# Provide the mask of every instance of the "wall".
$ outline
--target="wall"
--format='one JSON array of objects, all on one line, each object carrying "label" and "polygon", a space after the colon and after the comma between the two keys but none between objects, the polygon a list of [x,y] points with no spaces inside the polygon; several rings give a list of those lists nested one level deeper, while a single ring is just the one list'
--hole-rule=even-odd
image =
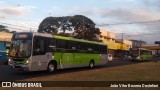
[{"label": "wall", "polygon": [[4,60],[6,57],[6,44],[4,43],[9,42],[10,42],[13,34],[10,33],[0,32],[0,60]]},{"label": "wall", "polygon": [[6,56],[6,51],[5,42],[0,41],[0,60],[4,60]]},{"label": "wall", "polygon": [[5,41],[10,42],[13,34],[10,33],[0,32],[0,41]]},{"label": "wall", "polygon": [[99,37],[100,40],[102,40],[102,42],[108,45],[108,49],[112,49],[115,50],[116,49],[115,38],[115,34],[116,33],[110,32],[104,29],[100,29],[101,35]]},{"label": "wall", "polygon": [[[122,50],[130,50],[128,49],[132,48],[132,41],[126,40],[124,38],[123,42],[123,46]],[[115,39],[119,42],[116,43],[120,43],[122,46],[121,42],[122,44],[122,39]],[[119,49],[118,47],[117,49]]]}]

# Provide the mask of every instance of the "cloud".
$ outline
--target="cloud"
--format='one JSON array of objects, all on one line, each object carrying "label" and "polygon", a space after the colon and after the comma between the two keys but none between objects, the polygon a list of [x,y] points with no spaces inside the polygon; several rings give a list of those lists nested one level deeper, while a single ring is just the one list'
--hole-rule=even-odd
[{"label": "cloud", "polygon": [[93,9],[94,11],[93,7],[92,9],[81,8],[79,7],[75,7],[71,10],[69,10],[69,14],[71,15],[80,14],[81,16],[81,14],[89,16],[87,15],[93,15],[94,13]]},{"label": "cloud", "polygon": [[160,18],[160,13],[156,12],[153,13],[149,11],[147,11],[143,9],[133,8],[135,9],[131,8],[126,9],[128,8],[119,8],[117,9],[101,9],[97,11],[100,15],[102,18],[106,18],[110,19],[108,18],[113,18],[119,21],[124,21],[124,22],[128,21],[126,22],[131,21],[143,21],[152,20],[156,20]]},{"label": "cloud", "polygon": [[33,31],[37,31],[38,29],[39,21],[35,20],[37,21],[25,21],[21,20],[13,21],[7,20],[7,21],[3,23],[2,21],[3,25],[7,26],[10,31],[16,31],[20,32],[24,31],[28,31],[32,30]]},{"label": "cloud", "polygon": [[19,16],[28,15],[29,13],[29,11],[30,13],[32,9],[36,9],[38,7],[32,6],[19,6],[17,7],[6,7],[0,8],[0,12],[1,12],[8,15]]},{"label": "cloud", "polygon": [[[82,8],[77,8],[72,10],[73,13],[77,13],[83,14],[89,16],[96,16],[96,18],[99,18],[99,21],[95,21],[98,27],[101,27],[106,28],[106,29],[116,33],[123,33],[121,32],[128,34],[133,34],[133,37],[135,33],[136,34],[138,34],[141,36],[136,36],[133,38],[138,39],[140,39],[145,40],[151,42],[152,40],[152,42],[156,40],[160,37],[158,34],[160,33],[159,29],[160,27],[160,21],[158,22],[139,23],[130,24],[126,24],[124,23],[141,22],[145,22],[149,21],[160,20],[160,13],[159,11],[155,11],[149,10],[145,8],[140,8],[136,7],[138,8],[113,8],[115,9],[107,8],[92,8],[88,9]],[[116,23],[122,23],[122,25],[117,25],[109,26],[109,24],[113,24]],[[157,6],[155,7],[158,7],[158,3]],[[94,17],[93,19],[95,19]]]},{"label": "cloud", "polygon": [[24,10],[17,7],[6,7],[4,8],[0,8],[0,11],[6,14],[11,15],[19,16],[20,15],[25,15],[26,13],[27,12],[23,11]]},{"label": "cloud", "polygon": [[156,10],[160,10],[160,0],[142,0],[142,3],[144,3],[145,8],[155,9]]},{"label": "cloud", "polygon": [[0,14],[0,18],[3,18],[4,16],[4,14]]}]

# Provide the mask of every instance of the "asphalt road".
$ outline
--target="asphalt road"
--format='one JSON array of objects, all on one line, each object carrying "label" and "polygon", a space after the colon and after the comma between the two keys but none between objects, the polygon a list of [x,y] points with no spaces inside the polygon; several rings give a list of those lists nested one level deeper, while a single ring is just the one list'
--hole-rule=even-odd
[{"label": "asphalt road", "polygon": [[[84,70],[83,71],[91,70],[87,67],[77,68],[67,69],[59,70],[55,73],[53,73],[51,74],[46,72],[46,71],[30,72],[16,72],[9,67],[10,66],[4,65],[0,65],[0,81],[13,81],[27,79],[37,77],[45,76],[49,75],[47,76],[54,75],[52,76],[57,75],[68,73],[77,72]],[[99,66],[94,68],[99,69],[112,67],[116,67],[125,65],[134,64],[141,63],[139,62],[135,62],[128,60],[115,60],[111,62],[110,62],[104,66]]]}]

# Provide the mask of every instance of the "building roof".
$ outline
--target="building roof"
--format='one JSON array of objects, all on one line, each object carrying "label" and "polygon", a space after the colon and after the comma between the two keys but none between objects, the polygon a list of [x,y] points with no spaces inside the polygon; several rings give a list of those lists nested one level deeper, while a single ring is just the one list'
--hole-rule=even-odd
[{"label": "building roof", "polygon": [[5,41],[10,42],[13,34],[12,33],[0,32],[0,41]]},{"label": "building roof", "polygon": [[160,46],[142,46],[140,47],[152,50],[160,50]]}]

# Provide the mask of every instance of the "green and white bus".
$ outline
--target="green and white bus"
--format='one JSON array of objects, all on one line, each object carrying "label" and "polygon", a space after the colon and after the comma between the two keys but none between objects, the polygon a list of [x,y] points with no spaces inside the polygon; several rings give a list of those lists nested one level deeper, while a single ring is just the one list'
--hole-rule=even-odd
[{"label": "green and white bus", "polygon": [[16,33],[13,35],[9,54],[10,55],[9,64],[12,67],[16,70],[34,71],[47,70],[50,72],[56,71],[54,70],[59,69],[70,68],[77,67],[81,67],[88,66],[91,68],[98,65],[103,65],[107,63],[108,62],[107,55],[107,45],[99,42],[89,41],[81,39],[75,39],[71,37],[66,37],[53,35],[41,33],[26,32],[22,32],[20,33]]},{"label": "green and white bus", "polygon": [[147,49],[141,48],[132,48],[132,50],[131,48],[129,52],[130,54],[129,59],[134,60],[140,60],[138,61],[149,60],[147,61],[151,60],[152,56],[152,51]]}]

